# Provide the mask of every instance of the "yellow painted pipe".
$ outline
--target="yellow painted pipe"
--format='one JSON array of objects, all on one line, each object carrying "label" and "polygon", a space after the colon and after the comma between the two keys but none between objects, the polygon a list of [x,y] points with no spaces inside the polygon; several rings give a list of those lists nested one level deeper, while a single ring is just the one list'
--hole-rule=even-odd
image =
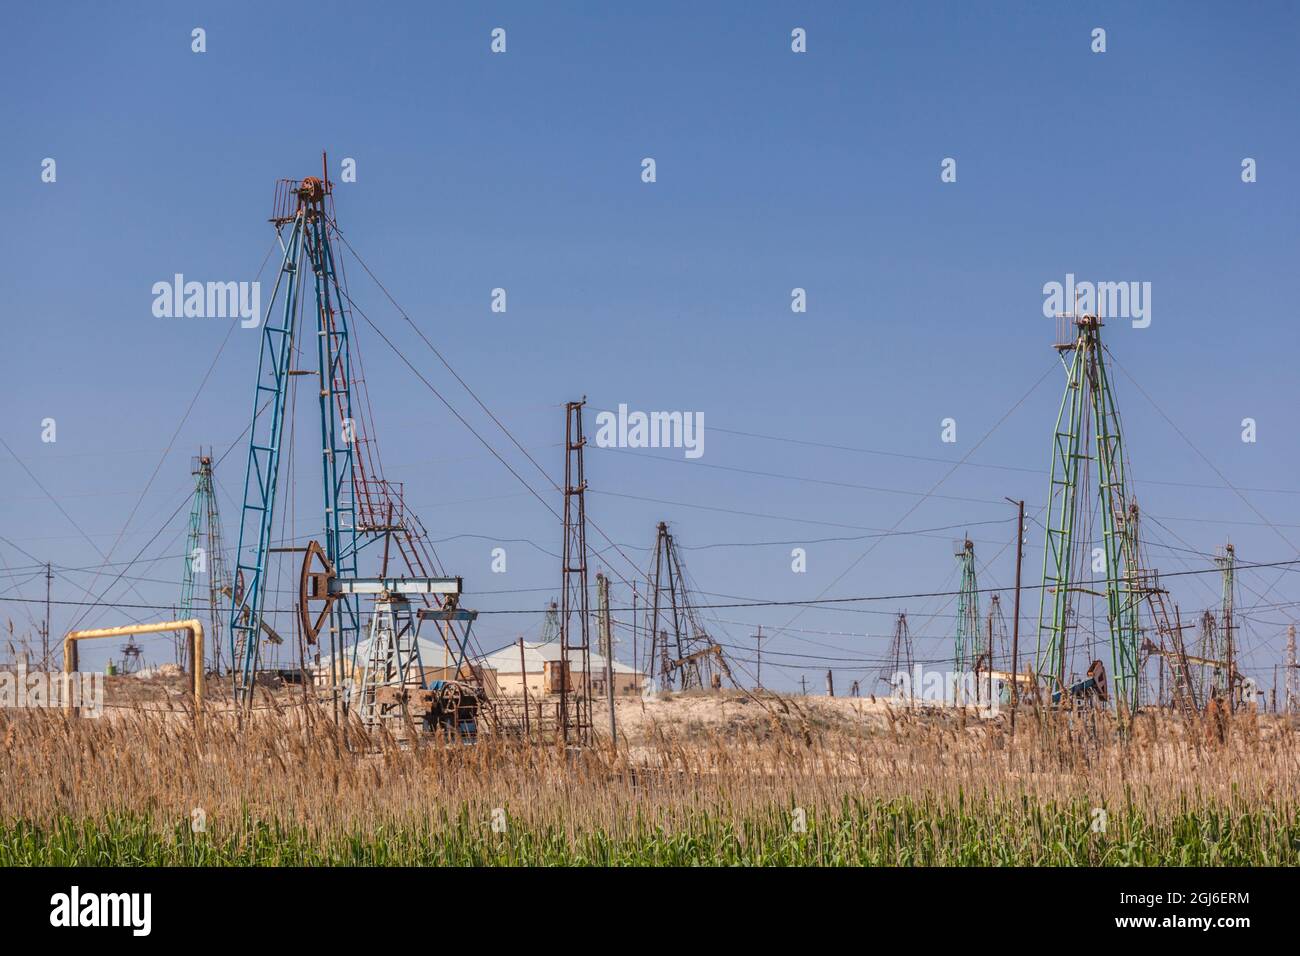
[{"label": "yellow painted pipe", "polygon": [[[78,663],[77,642],[88,639],[109,638],[183,630],[188,631],[191,638],[191,686],[196,714],[202,711],[204,684],[203,659],[204,651],[204,634],[202,622],[197,619],[187,619],[161,622],[150,624],[138,624],[116,627],[89,629],[69,632],[64,639],[64,674],[71,674],[76,671]],[[69,699],[64,706],[69,712],[76,713]]]}]

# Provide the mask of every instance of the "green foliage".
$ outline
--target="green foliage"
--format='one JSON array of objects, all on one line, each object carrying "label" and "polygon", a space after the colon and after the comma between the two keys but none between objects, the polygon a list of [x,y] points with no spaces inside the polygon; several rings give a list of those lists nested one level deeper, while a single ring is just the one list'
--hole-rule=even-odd
[{"label": "green foliage", "polygon": [[391,866],[791,866],[1195,866],[1300,865],[1300,807],[1287,812],[1212,806],[1179,809],[1171,819],[1156,820],[1133,806],[1110,811],[1105,832],[1094,834],[1089,804],[971,799],[968,795],[959,801],[912,798],[886,800],[845,797],[836,804],[806,811],[806,832],[795,832],[788,807],[772,806],[735,815],[726,807],[703,805],[677,816],[669,827],[638,814],[577,830],[555,817],[511,819],[503,833],[493,832],[489,818],[468,805],[406,821],[384,822],[367,828],[313,830],[305,825],[249,816],[193,834],[187,823],[167,823],[148,814],[113,814],[94,819],[60,818],[45,827],[19,820],[0,824],[0,866]]}]

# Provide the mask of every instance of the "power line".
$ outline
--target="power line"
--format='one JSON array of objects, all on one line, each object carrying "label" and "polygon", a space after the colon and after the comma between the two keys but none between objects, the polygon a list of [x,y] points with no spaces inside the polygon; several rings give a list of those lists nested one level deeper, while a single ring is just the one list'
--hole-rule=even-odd
[{"label": "power line", "polygon": [[[852,603],[883,601],[895,601],[957,596],[961,591],[918,592],[826,598],[775,600],[702,604],[692,605],[697,609],[718,609],[791,606],[798,607],[824,607]],[[1291,559],[1283,561],[1238,564],[1236,569],[1289,568],[1300,564],[1300,559]],[[532,609],[507,609],[479,611],[479,615],[510,614],[547,614],[550,608]],[[1168,578],[1221,573],[1218,567],[1166,573],[1160,577]],[[105,607],[156,609],[166,609],[171,606],[142,604],[104,603]],[[44,603],[44,599],[0,598],[0,601],[27,603]],[[1007,589],[999,587],[977,588],[975,593],[1001,593]],[[60,601],[52,603],[79,606],[96,603]],[[1024,585],[1023,590],[1041,590],[1045,585]],[[633,611],[630,607],[610,609],[619,613]],[[1103,584],[1103,580],[1090,580],[1080,584]]]},{"label": "power line", "polygon": [[[710,430],[745,437],[865,454],[944,464],[954,464],[951,459],[859,447],[792,437],[771,435],[710,425]],[[1135,479],[1138,483],[1206,490],[1226,490],[1295,495],[1300,494],[1300,490],[1279,488],[1234,488],[1229,484],[1219,485],[1152,479]],[[955,463],[962,466],[1046,476],[1047,472],[1036,468],[964,460]]]}]

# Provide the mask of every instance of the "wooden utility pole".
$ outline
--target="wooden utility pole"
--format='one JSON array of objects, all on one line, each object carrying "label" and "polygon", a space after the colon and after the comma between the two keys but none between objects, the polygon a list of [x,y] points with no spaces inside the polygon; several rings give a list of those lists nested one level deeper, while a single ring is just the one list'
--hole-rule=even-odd
[{"label": "wooden utility pole", "polygon": [[1235,616],[1234,598],[1235,582],[1235,547],[1229,542],[1224,549],[1223,555],[1215,560],[1223,572],[1222,618],[1225,635],[1227,674],[1226,678],[1229,714],[1235,713],[1239,691],[1236,678],[1234,645],[1233,620]]},{"label": "wooden utility pole", "polygon": [[1236,698],[1239,691],[1235,679],[1233,637],[1231,619],[1229,616],[1226,625],[1226,654],[1228,697],[1228,710],[1230,714],[1235,713],[1236,705]]},{"label": "wooden utility pole", "polygon": [[520,674],[523,697],[523,730],[526,738],[530,737],[528,692],[527,681],[527,674],[524,651],[524,640],[521,635],[518,642],[520,652],[521,670]]},{"label": "wooden utility pole", "polygon": [[1296,624],[1289,624],[1287,631],[1287,635],[1285,663],[1284,698],[1283,711],[1289,715],[1294,712],[1297,702],[1300,698],[1300,666],[1297,662],[1296,641]]},{"label": "wooden utility pole", "polygon": [[803,675],[801,675],[801,695],[806,697],[806,677]]},{"label": "wooden utility pole", "polygon": [[[985,706],[992,708],[994,699],[994,686],[992,674],[994,669],[994,649],[993,616],[995,608],[1000,611],[1000,601],[999,596],[995,594],[992,599],[987,621],[988,635],[988,652],[987,656],[989,677],[988,682],[988,692],[989,698]],[[979,695],[979,680],[977,671],[976,678],[976,688],[977,700]]]},{"label": "wooden utility pole", "polygon": [[1227,673],[1228,709],[1229,714],[1235,713],[1236,698],[1238,691],[1235,679],[1232,628],[1229,617],[1225,622],[1226,664]]},{"label": "wooden utility pole", "polygon": [[833,671],[829,669],[826,673],[826,684],[828,697],[834,697]]},{"label": "wooden utility pole", "polygon": [[52,564],[47,562],[45,575],[47,587],[46,598],[45,618],[42,636],[42,670],[50,670],[49,653],[50,618],[51,598]]},{"label": "wooden utility pole", "polygon": [[598,605],[600,617],[599,624],[599,637],[601,652],[604,656],[604,666],[608,703],[608,712],[611,747],[617,748],[617,737],[615,715],[612,633],[609,593],[609,579],[601,571],[596,575]]},{"label": "wooden utility pole", "polygon": [[1020,626],[1021,594],[1021,577],[1023,558],[1024,530],[1024,500],[1015,501],[1006,498],[1012,503],[1017,505],[1018,509],[1016,570],[1012,646],[1012,675],[1010,732],[1014,737],[1018,700],[1019,669],[1018,654],[1018,642]]},{"label": "wooden utility pole", "polygon": [[757,628],[756,640],[757,642],[757,673],[756,675],[757,689],[762,691],[761,671],[762,659],[761,655],[762,639],[762,627],[760,624]]},{"label": "wooden utility pole", "polygon": [[988,615],[987,622],[988,650],[989,666],[991,670],[993,666],[994,648],[993,609],[997,604],[995,599]]}]

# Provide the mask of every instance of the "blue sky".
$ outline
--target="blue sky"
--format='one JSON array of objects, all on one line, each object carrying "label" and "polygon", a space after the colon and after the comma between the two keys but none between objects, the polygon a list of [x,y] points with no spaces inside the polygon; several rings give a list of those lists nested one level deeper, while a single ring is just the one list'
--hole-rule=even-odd
[{"label": "blue sky", "polygon": [[[219,319],[155,319],[150,288],[178,272],[201,281],[253,280],[274,239],[269,224],[273,182],[355,158],[358,181],[337,186],[338,220],[359,253],[463,377],[553,475],[562,473],[563,402],[586,394],[592,407],[703,412],[707,452],[590,449],[588,514],[644,569],[659,519],[670,521],[704,602],[950,592],[958,584],[951,542],[970,527],[986,588],[1014,583],[1014,531],[1003,496],[1045,502],[1050,438],[1063,383],[1041,287],[1066,277],[1152,283],[1152,325],[1106,327],[1152,562],[1164,571],[1202,570],[1229,536],[1243,563],[1293,560],[1297,547],[1293,292],[1297,251],[1297,9],[1291,4],[920,4],[374,5],[328,4],[55,4],[8,13],[0,45],[6,134],[0,152],[0,271],[6,293],[0,469],[0,612],[21,636],[44,611],[36,560],[55,563],[54,600],[84,601],[112,579],[83,569],[144,555],[107,600],[172,605],[179,596],[185,513],[166,523],[190,489],[189,460],[201,443],[223,453],[248,424],[259,335]],[[365,327],[358,332],[385,462],[482,611],[541,609],[559,585],[557,522]],[[765,684],[874,683],[896,611],[907,609],[920,660],[949,654],[956,601],[944,596],[810,609],[759,607],[710,610],[717,636],[751,672],[750,633],[763,624]],[[1267,688],[1300,592],[1293,568],[1242,571],[1246,667]],[[544,484],[355,267],[352,294],[435,385],[539,490]],[[318,529],[318,475],[300,466],[292,479],[295,535]],[[539,630],[538,614],[489,614],[478,625],[485,650]],[[1216,600],[1215,576],[1168,579],[1185,621]],[[247,451],[236,447],[217,471],[230,538]],[[1030,524],[1024,582],[1041,580],[1042,527]],[[1038,599],[1026,594],[1022,645],[1032,650]],[[85,609],[55,605],[56,635]],[[296,435],[310,451],[316,423],[303,412]],[[629,577],[633,569],[609,553],[592,562]],[[489,571],[494,546],[507,548],[507,574]],[[507,29],[507,53],[488,51],[493,27]],[[507,288],[508,312],[489,311],[492,288]],[[83,623],[114,624],[125,611],[94,611]],[[790,52],[792,28],[806,28],[808,53]],[[808,312],[790,312],[793,287],[807,289]],[[791,573],[794,546],[807,548],[808,572]],[[1107,29],[1107,52],[1090,52],[1092,28]],[[939,182],[944,157],[957,159],[957,182]],[[1241,182],[1242,158],[1257,160],[1258,182]],[[192,28],[206,29],[207,53],[191,52]],[[878,541],[860,536],[893,528],[920,532]],[[945,417],[957,419],[957,443],[940,442]],[[1258,421],[1258,441],[1240,441],[1244,417]],[[43,158],[57,160],[57,182],[41,182]],[[656,160],[657,182],[641,182],[642,158]],[[57,420],[57,442],[41,442],[44,418]]]}]

